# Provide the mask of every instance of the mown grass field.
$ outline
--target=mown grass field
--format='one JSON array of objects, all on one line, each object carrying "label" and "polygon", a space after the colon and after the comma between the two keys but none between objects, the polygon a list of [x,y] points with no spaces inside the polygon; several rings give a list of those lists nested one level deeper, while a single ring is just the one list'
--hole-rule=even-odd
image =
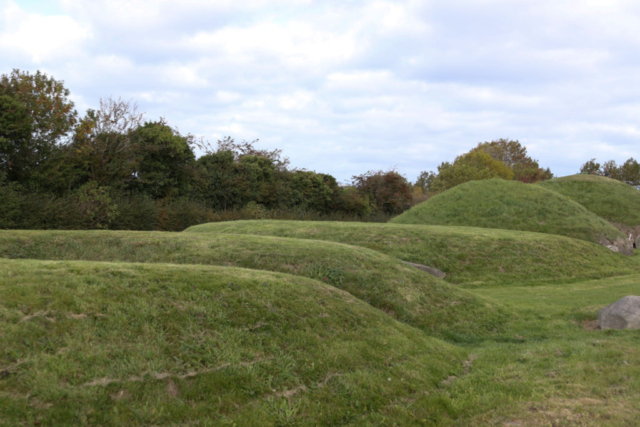
[{"label": "mown grass field", "polygon": [[640,191],[629,185],[613,179],[597,175],[579,174],[541,182],[536,185],[555,191],[579,203],[595,214],[611,222],[625,226],[634,227],[640,225]]},{"label": "mown grass field", "polygon": [[[0,231],[0,426],[36,425],[243,426],[351,425],[526,426],[636,426],[640,410],[640,331],[598,330],[596,324],[598,309],[628,294],[640,295],[640,257],[625,257],[588,241],[547,234],[465,227],[280,221],[243,221],[201,225],[180,233],[78,231],[74,232]],[[444,281],[403,264],[402,260],[434,266],[448,273]]]},{"label": "mown grass field", "polygon": [[445,225],[478,227],[537,232],[571,237],[598,243],[603,237],[613,242],[617,239],[626,237],[612,225],[572,199],[545,187],[498,179],[475,181],[462,184],[433,197],[392,219],[391,223],[402,224]]}]

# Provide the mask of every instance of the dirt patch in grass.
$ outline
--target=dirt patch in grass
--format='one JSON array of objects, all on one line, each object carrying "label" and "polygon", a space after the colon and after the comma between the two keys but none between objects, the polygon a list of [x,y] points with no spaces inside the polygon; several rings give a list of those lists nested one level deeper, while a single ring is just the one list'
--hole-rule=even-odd
[{"label": "dirt patch in grass", "polygon": [[583,329],[592,331],[593,330],[600,330],[599,322],[596,318],[596,320],[585,320],[580,323]]}]

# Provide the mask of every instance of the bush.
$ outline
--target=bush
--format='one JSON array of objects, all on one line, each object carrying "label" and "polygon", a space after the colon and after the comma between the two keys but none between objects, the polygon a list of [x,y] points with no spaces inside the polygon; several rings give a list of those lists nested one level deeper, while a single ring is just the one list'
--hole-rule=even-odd
[{"label": "bush", "polygon": [[353,177],[354,186],[359,195],[368,200],[372,211],[378,211],[390,215],[399,214],[411,207],[412,199],[412,189],[410,184],[404,177],[394,170],[387,171],[389,172],[377,171],[370,171],[362,175]]},{"label": "bush", "polygon": [[6,180],[6,174],[0,172],[0,229],[15,227],[20,212],[21,198],[18,189],[18,183],[8,183]]},{"label": "bush", "polygon": [[75,195],[77,202],[77,211],[80,215],[84,223],[83,229],[107,229],[117,213],[117,208],[109,194],[109,188],[99,186],[97,182],[91,181],[80,187]]},{"label": "bush", "polygon": [[119,230],[134,230],[153,231],[158,229],[158,222],[156,202],[150,196],[144,195],[133,195],[128,197],[121,197],[115,202],[118,208],[115,216],[110,225],[110,229]]}]

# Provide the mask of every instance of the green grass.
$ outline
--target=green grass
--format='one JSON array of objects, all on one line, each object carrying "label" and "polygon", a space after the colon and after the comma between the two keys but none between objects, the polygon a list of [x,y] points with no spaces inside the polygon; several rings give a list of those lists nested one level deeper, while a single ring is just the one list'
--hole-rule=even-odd
[{"label": "green grass", "polygon": [[406,261],[429,265],[447,272],[445,280],[471,287],[493,284],[513,285],[519,283],[543,283],[551,281],[569,281],[586,278],[595,278],[636,273],[640,266],[634,259],[617,254],[602,246],[580,240],[546,234],[466,227],[428,226],[418,225],[280,221],[257,220],[202,224],[188,229],[183,234],[194,235],[205,233],[228,233],[262,235],[340,242],[369,248]]},{"label": "green grass", "polygon": [[394,218],[390,222],[397,224],[413,224],[466,226],[536,232],[566,236],[593,242],[599,243],[603,237],[612,242],[626,236],[608,222],[593,213],[580,204],[567,197],[541,186],[497,179],[464,183],[437,195]]},{"label": "green grass", "polygon": [[[458,402],[460,425],[581,426],[619,426],[636,425],[640,402],[640,331],[595,330],[599,309],[627,295],[640,295],[640,274],[569,284],[558,284],[532,287],[528,286],[492,287],[473,290],[478,294],[505,304],[520,313],[518,321],[510,324],[503,342],[486,342],[471,350],[476,357],[471,374],[452,385],[449,395]],[[479,415],[472,414],[476,405],[486,409]]]},{"label": "green grass", "polygon": [[339,425],[350,424],[407,425],[445,420],[451,413],[438,390],[443,379],[461,372],[465,352],[397,321],[348,294],[324,283],[296,276],[224,267],[96,263],[0,259],[0,425],[98,425],[102,426],[171,425]]},{"label": "green grass", "polygon": [[[474,228],[375,224],[298,223],[287,221],[246,221],[197,227],[187,233],[77,232],[1,232],[0,249],[0,425],[240,425],[292,425],[599,426],[636,425],[640,402],[640,331],[594,330],[599,309],[624,296],[640,293],[640,274],[612,277],[626,269],[637,272],[637,257],[622,257],[592,243],[551,235]],[[476,268],[483,252],[486,263],[516,251],[509,263],[526,265],[519,272],[523,280],[488,280],[464,293],[514,313],[495,334],[453,345],[397,320],[337,287],[364,286],[358,279],[388,276],[384,292],[414,297],[428,288],[406,294],[422,274],[376,252],[321,240],[342,239],[402,255],[475,253]],[[2,257],[94,258],[103,262],[8,259]],[[256,233],[288,235],[302,240],[251,235]],[[547,247],[546,256],[520,248]],[[126,259],[140,263],[110,263],[109,259]],[[272,269],[280,272],[241,269],[236,266]],[[195,263],[218,263],[235,267],[206,266]],[[483,277],[473,268],[467,278]],[[600,275],[598,280],[579,280],[589,275]],[[429,288],[443,283],[430,277]],[[233,229],[238,235],[222,234]]]},{"label": "green grass", "polygon": [[446,339],[466,342],[481,339],[500,329],[513,314],[492,303],[405,264],[394,258],[369,249],[337,243],[265,236],[144,232],[86,231],[0,231],[0,257],[56,260],[117,261],[151,263],[193,264],[231,266],[287,273],[319,280],[346,291],[399,320]]},{"label": "green grass", "polygon": [[557,192],[583,205],[586,209],[611,222],[625,226],[632,227],[640,225],[640,191],[629,185],[620,181],[596,175],[579,174],[546,181],[535,184]]},{"label": "green grass", "polygon": [[290,275],[224,267],[20,260],[0,260],[0,373],[0,418],[5,424],[76,425],[248,425],[519,425],[526,426],[571,425],[599,426],[633,425],[640,407],[640,331],[592,330],[599,308],[627,294],[640,294],[640,275],[563,285],[492,287],[473,291],[518,310],[522,315],[495,339],[459,349],[430,337],[416,329],[400,323],[343,292],[321,282]]}]

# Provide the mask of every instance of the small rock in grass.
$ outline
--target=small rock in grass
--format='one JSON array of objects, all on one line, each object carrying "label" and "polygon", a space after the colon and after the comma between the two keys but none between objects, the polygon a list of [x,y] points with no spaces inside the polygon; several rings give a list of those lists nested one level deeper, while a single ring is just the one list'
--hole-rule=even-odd
[{"label": "small rock in grass", "polygon": [[600,329],[640,329],[640,296],[636,296],[631,295],[623,298],[601,309],[598,318]]}]

